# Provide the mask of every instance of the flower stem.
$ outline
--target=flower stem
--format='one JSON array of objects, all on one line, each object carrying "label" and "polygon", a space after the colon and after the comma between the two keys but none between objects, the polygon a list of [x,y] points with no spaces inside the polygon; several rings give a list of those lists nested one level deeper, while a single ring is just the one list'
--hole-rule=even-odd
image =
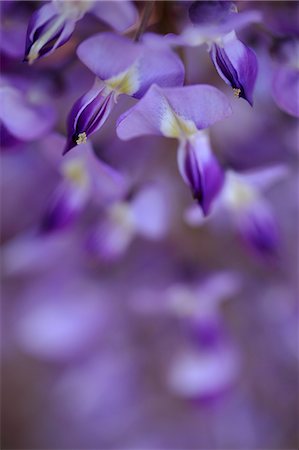
[{"label": "flower stem", "polygon": [[134,41],[138,42],[140,39],[146,28],[148,22],[153,10],[154,4],[154,0],[149,0],[146,2],[146,6],[144,8],[142,18],[138,29],[135,36]]}]

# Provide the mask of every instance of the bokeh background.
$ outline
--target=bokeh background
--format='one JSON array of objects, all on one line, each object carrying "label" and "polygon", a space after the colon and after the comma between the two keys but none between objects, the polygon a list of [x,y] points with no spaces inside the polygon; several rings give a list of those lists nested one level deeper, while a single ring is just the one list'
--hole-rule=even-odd
[{"label": "bokeh background", "polygon": [[[241,171],[278,165],[286,167],[287,173],[263,193],[273,212],[280,234],[279,257],[273,261],[251,252],[221,216],[192,227],[184,218],[193,200],[178,173],[176,162],[176,141],[150,136],[122,143],[116,136],[115,123],[120,114],[135,103],[133,99],[121,98],[104,128],[92,137],[91,144],[99,159],[115,168],[130,181],[133,191],[149,185],[153,188],[148,205],[138,212],[146,221],[160,224],[151,239],[134,232],[123,246],[117,235],[101,237],[108,246],[108,256],[91,252],[87,243],[89,234],[107,215],[106,205],[90,201],[80,216],[63,228],[45,234],[40,231],[47,206],[62,182],[59,167],[66,134],[66,117],[75,100],[90,88],[94,77],[76,56],[76,46],[90,35],[108,29],[90,15],[79,21],[71,40],[53,54],[29,66],[22,61],[27,24],[32,13],[43,2],[1,1],[1,76],[24,93],[31,102],[51,109],[43,136],[11,142],[1,127],[1,162],[2,330],[1,409],[2,449],[239,449],[298,449],[298,125],[295,119],[276,104],[272,90],[272,77],[280,59],[280,45],[293,41],[298,23],[298,2],[237,2],[240,10],[258,9],[264,12],[264,23],[251,25],[239,33],[240,38],[255,50],[260,65],[252,108],[234,95],[219,77],[205,48],[181,48],[178,52],[186,67],[186,84],[209,83],[223,91],[231,101],[234,115],[211,128],[212,146],[223,165]],[[162,34],[179,31],[187,19],[188,2],[156,2],[147,29]],[[141,14],[146,2],[136,2]],[[126,34],[133,37],[135,27]],[[109,252],[115,244],[112,258]]]}]

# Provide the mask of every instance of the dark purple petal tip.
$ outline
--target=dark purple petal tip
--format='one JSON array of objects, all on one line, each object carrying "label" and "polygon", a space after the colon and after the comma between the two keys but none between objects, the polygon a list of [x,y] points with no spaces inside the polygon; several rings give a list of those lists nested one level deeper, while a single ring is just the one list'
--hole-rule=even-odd
[{"label": "dark purple petal tip", "polygon": [[86,142],[88,137],[103,126],[107,119],[114,105],[115,94],[112,91],[108,93],[106,91],[106,87],[96,81],[96,82],[89,92],[77,100],[69,114],[67,124],[67,141],[63,154],[65,154],[75,146]]},{"label": "dark purple petal tip", "polygon": [[208,137],[200,134],[191,141],[193,142],[188,141],[182,145],[179,149],[178,161],[181,174],[184,180],[189,186],[192,192],[194,199],[196,199],[206,217],[209,213],[213,202],[221,190],[224,180],[224,174],[216,158],[210,149],[209,144]]},{"label": "dark purple petal tip", "polygon": [[253,107],[253,92],[257,76],[258,66],[256,56],[254,52],[235,37],[234,36],[224,41],[223,45],[213,44],[210,52],[211,58],[219,74],[224,81],[233,88],[234,93],[237,97],[244,98]]}]

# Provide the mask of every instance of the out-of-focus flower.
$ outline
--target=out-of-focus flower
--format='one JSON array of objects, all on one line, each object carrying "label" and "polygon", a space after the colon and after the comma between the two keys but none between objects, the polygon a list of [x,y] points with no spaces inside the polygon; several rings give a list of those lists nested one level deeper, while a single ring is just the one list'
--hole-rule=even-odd
[{"label": "out-of-focus flower", "polygon": [[222,302],[234,296],[240,288],[240,276],[232,272],[219,272],[193,283],[176,283],[160,290],[151,288],[137,290],[131,301],[130,305],[134,312],[147,317],[172,317],[178,320],[183,324],[188,340],[188,345],[175,352],[166,368],[166,382],[169,388],[177,395],[189,399],[209,399],[220,394],[232,384],[238,374],[239,368],[238,354],[224,331],[220,310]]},{"label": "out-of-focus flower", "polygon": [[[267,259],[271,259],[278,256],[280,247],[280,241],[278,225],[269,202],[262,196],[262,191],[268,188],[274,183],[285,176],[287,171],[286,167],[282,166],[276,166],[271,168],[261,169],[245,173],[237,173],[231,170],[227,172],[224,186],[215,204],[214,213],[218,220],[222,217],[227,216],[228,220],[232,222],[235,229],[246,245],[258,255]],[[202,219],[197,211],[191,207],[187,212],[186,219],[188,223],[194,225],[202,223]]]},{"label": "out-of-focus flower", "polygon": [[156,47],[137,42],[133,42],[127,38],[110,33],[102,33],[86,40],[79,46],[77,52],[80,59],[97,77],[95,82],[90,91],[79,99],[74,105],[69,115],[67,128],[68,138],[64,153],[68,152],[73,147],[86,141],[89,136],[101,128],[107,119],[119,95],[124,94],[140,99],[153,83],[162,86],[178,86],[183,84],[184,76],[184,67],[177,55],[165,46],[160,49]]},{"label": "out-of-focus flower", "polygon": [[42,137],[50,131],[54,125],[56,118],[56,112],[50,104],[46,104],[45,99],[32,89],[26,92],[16,87],[14,83],[7,78],[0,83],[0,101],[1,105],[0,112],[1,136],[2,146],[9,146],[20,141],[33,141]]},{"label": "out-of-focus flower", "polygon": [[239,356],[235,349],[227,343],[223,343],[214,348],[204,349],[187,349],[178,353],[173,359],[170,365],[166,378],[168,386],[175,394],[186,399],[199,400],[211,400],[230,388],[235,381],[239,373],[240,367]]},{"label": "out-of-focus flower", "polygon": [[235,31],[253,22],[261,21],[261,14],[257,11],[251,11],[238,13],[236,7],[233,2],[227,1],[199,1],[192,4],[189,11],[190,18],[194,25],[186,27],[180,36],[170,35],[166,36],[166,40],[171,44],[180,45],[198,46],[206,43],[213,63],[220,77],[229,85],[233,88],[234,93],[237,97],[241,97],[248,101],[252,106],[253,102],[253,92],[258,70],[257,59],[255,53],[238,39]]},{"label": "out-of-focus flower", "polygon": [[91,12],[97,17],[111,26],[118,31],[122,31],[134,24],[137,18],[137,13],[133,4],[128,1],[106,1],[74,0],[70,1],[66,0],[54,0],[44,5],[33,14],[30,20],[27,31],[25,55],[25,60],[31,64],[38,59],[42,57],[50,54],[69,40],[74,30],[76,24],[87,12]]},{"label": "out-of-focus flower", "polygon": [[120,258],[125,252],[133,240],[136,235],[155,241],[161,239],[165,236],[170,224],[170,209],[167,203],[167,199],[160,185],[150,184],[142,187],[139,191],[128,198],[123,197],[107,206],[98,223],[93,229],[88,237],[87,246],[89,252],[101,261],[114,261]]},{"label": "out-of-focus flower", "polygon": [[208,214],[211,205],[221,188],[223,181],[223,172],[210,147],[209,138],[206,131],[202,131],[215,123],[229,116],[231,112],[229,103],[225,96],[216,88],[206,85],[201,85],[162,89],[154,84],[138,104],[134,106],[120,117],[117,127],[117,133],[120,138],[125,140],[144,135],[160,135],[179,139],[178,164],[182,178],[190,188],[194,197],[198,202],[204,214]]},{"label": "out-of-focus flower", "polygon": [[[60,229],[72,223],[82,212],[92,199],[99,206],[105,203],[110,202],[121,196],[127,187],[127,183],[124,177],[118,172],[111,167],[101,161],[96,157],[90,144],[91,143],[87,143],[83,152],[76,150],[58,162],[58,169],[61,179],[60,183],[47,204],[41,227],[44,232]],[[61,137],[59,140],[60,148],[63,148],[65,140]]]},{"label": "out-of-focus flower", "polygon": [[189,322],[201,323],[212,322],[219,319],[220,313],[220,307],[222,302],[234,295],[239,290],[241,280],[238,274],[231,272],[219,272],[197,280],[193,283],[176,283],[165,288],[157,291],[153,289],[138,290],[131,302],[131,306],[134,311],[143,315],[152,315],[173,316]]},{"label": "out-of-focus flower", "polygon": [[272,83],[272,94],[275,101],[279,108],[291,115],[299,118],[299,42],[290,42],[284,46],[284,57],[282,62],[278,62],[273,74]]},{"label": "out-of-focus flower", "polygon": [[107,310],[104,306],[106,293],[91,279],[84,278],[81,274],[76,272],[69,274],[60,273],[59,276],[54,270],[54,274],[42,276],[37,283],[33,283],[23,294],[23,301],[16,315],[16,320],[14,326],[14,335],[19,347],[24,351],[38,358],[47,360],[60,362],[67,361],[90,352],[103,334],[103,330],[107,321]]}]

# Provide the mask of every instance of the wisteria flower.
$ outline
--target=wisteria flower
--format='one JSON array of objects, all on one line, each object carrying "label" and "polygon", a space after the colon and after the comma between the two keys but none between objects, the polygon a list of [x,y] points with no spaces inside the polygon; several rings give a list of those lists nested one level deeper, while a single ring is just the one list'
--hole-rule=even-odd
[{"label": "wisteria flower", "polygon": [[50,54],[63,45],[70,39],[75,28],[76,23],[88,12],[92,13],[97,17],[111,26],[118,31],[122,31],[134,24],[137,18],[137,13],[133,3],[126,1],[103,1],[77,0],[53,0],[45,4],[33,14],[30,20],[27,31],[25,55],[25,59],[30,64],[40,58]]},{"label": "wisteria flower", "polygon": [[38,92],[33,90],[31,85],[25,90],[18,88],[15,83],[7,78],[1,81],[0,88],[0,101],[1,105],[0,112],[1,136],[2,145],[8,146],[21,141],[34,141],[48,133],[54,126],[56,117],[56,113],[53,107]]},{"label": "wisteria flower", "polygon": [[172,317],[179,321],[179,326],[183,325],[188,344],[182,349],[175,351],[166,369],[166,381],[168,388],[181,397],[189,399],[209,399],[218,395],[229,387],[234,382],[239,371],[239,364],[238,355],[224,329],[220,309],[223,302],[236,294],[240,288],[240,276],[232,272],[219,272],[198,280],[192,283],[183,282],[173,284],[163,289],[147,288],[138,289],[132,299],[130,305],[134,312],[148,318]]},{"label": "wisteria flower", "polygon": [[199,1],[192,4],[189,11],[190,18],[194,25],[187,26],[180,36],[168,35],[165,38],[170,44],[196,46],[207,44],[211,59],[219,75],[226,83],[232,87],[235,95],[248,101],[251,106],[253,103],[253,92],[258,70],[257,59],[255,53],[237,38],[236,31],[253,22],[257,22],[261,20],[261,16],[259,12],[255,11],[250,11],[238,13],[235,4],[229,1]]},{"label": "wisteria flower", "polygon": [[119,197],[119,199],[107,205],[98,221],[89,234],[87,240],[87,248],[90,254],[94,256],[97,260],[104,262],[113,262],[118,260],[127,250],[135,237],[139,236],[152,241],[158,241],[165,237],[170,225],[171,212],[163,188],[156,183],[151,183],[141,187],[135,192],[128,191],[126,196]]},{"label": "wisteria flower", "polygon": [[[89,142],[85,148],[84,153],[76,150],[70,154],[63,160],[55,158],[49,154],[49,149],[45,152],[45,156],[50,157],[52,161],[57,167],[60,179],[59,185],[53,193],[45,207],[45,212],[42,219],[41,228],[44,233],[61,229],[73,223],[84,210],[90,201],[96,203],[99,207],[120,197],[127,188],[127,182],[125,177],[111,167],[101,161],[96,157]],[[57,136],[53,145],[63,148],[64,142],[64,138]]]},{"label": "wisteria flower", "polygon": [[201,85],[162,89],[154,84],[138,104],[134,106],[120,117],[117,127],[117,133],[120,138],[125,140],[144,135],[159,135],[178,139],[179,143],[178,154],[178,167],[184,181],[190,188],[194,197],[200,205],[204,214],[208,214],[211,204],[221,189],[223,181],[223,172],[210,147],[209,138],[205,129],[230,115],[231,109],[228,101],[222,93],[212,86]]},{"label": "wisteria flower", "polygon": [[[278,224],[269,202],[263,197],[262,192],[280,179],[286,176],[287,169],[283,166],[276,166],[245,173],[237,173],[231,170],[227,172],[223,189],[217,200],[213,214],[219,219],[226,216],[247,247],[258,256],[269,260],[278,256],[280,249],[280,240]],[[189,224],[201,224],[202,220],[199,215],[198,211],[190,208],[186,214],[186,219]]]},{"label": "wisteria flower", "polygon": [[138,42],[133,42],[127,38],[110,33],[102,33],[86,40],[79,46],[77,52],[80,59],[97,77],[91,90],[79,99],[74,105],[69,115],[67,126],[68,140],[64,152],[65,153],[78,144],[84,143],[89,136],[101,128],[106,121],[119,96],[125,94],[140,99],[154,82],[161,86],[177,86],[183,84],[184,76],[184,68],[178,56],[166,47],[160,49]]},{"label": "wisteria flower", "polygon": [[295,117],[299,118],[299,64],[298,62],[299,42],[287,42],[282,50],[285,54],[280,57],[281,61],[277,62],[274,71],[272,81],[272,94],[274,100],[280,109]]}]

